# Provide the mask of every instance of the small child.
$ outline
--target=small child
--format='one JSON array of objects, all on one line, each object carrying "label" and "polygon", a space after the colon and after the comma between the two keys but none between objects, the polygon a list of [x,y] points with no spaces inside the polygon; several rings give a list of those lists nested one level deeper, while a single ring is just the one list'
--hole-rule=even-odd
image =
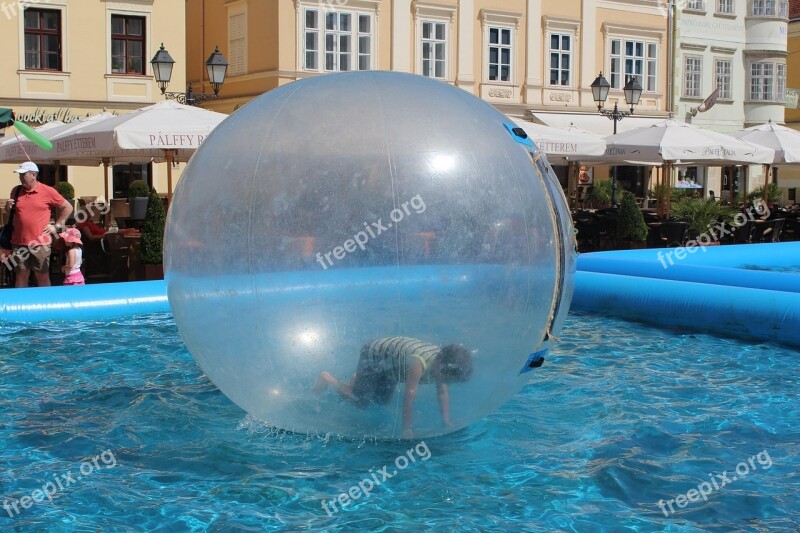
[{"label": "small child", "polygon": [[341,382],[327,371],[323,371],[312,389],[313,393],[319,393],[332,385],[342,397],[352,402],[359,408],[364,408],[371,402],[386,405],[393,396],[398,383],[405,382],[403,398],[403,436],[409,439],[412,435],[413,406],[419,384],[435,383],[443,422],[446,428],[451,425],[449,407],[448,383],[467,381],[471,376],[473,368],[471,355],[464,346],[453,344],[441,347],[408,337],[387,337],[374,340],[363,345],[355,374],[349,383]]},{"label": "small child", "polygon": [[64,241],[68,249],[66,263],[62,270],[65,275],[63,285],[84,285],[85,281],[80,269],[82,262],[82,244],[80,231],[75,228],[69,228],[59,235]]}]

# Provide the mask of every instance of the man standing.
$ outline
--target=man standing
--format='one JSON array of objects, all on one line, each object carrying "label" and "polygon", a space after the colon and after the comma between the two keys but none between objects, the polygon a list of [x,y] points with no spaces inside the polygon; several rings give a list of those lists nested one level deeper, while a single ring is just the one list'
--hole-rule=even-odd
[{"label": "man standing", "polygon": [[[39,287],[50,286],[49,274],[51,235],[55,236],[64,229],[63,225],[74,209],[54,188],[37,181],[38,173],[38,166],[31,162],[24,162],[15,172],[19,174],[20,186],[14,188],[6,205],[6,211],[10,213],[11,207],[15,204],[14,197],[18,194],[14,219],[14,227],[11,241],[13,248],[11,255],[4,262],[12,265],[16,274],[16,287],[23,288],[28,286],[31,269],[33,271]],[[50,225],[51,208],[57,208],[55,225]]]}]

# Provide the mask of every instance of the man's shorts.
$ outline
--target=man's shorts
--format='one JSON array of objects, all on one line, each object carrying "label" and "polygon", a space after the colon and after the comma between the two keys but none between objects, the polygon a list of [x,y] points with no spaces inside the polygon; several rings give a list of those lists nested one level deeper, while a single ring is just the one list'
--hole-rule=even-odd
[{"label": "man's shorts", "polygon": [[39,273],[45,272],[49,272],[51,247],[43,245],[38,245],[30,247],[14,245],[12,253],[5,262],[8,266],[9,263],[17,273],[32,270]]}]

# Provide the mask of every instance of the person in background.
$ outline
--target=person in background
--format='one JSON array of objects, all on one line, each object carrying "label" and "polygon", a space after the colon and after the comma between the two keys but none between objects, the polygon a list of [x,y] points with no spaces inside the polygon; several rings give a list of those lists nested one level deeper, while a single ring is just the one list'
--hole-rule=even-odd
[{"label": "person in background", "polygon": [[[64,223],[73,211],[72,205],[53,188],[37,180],[39,171],[38,166],[32,162],[24,162],[15,172],[19,175],[20,185],[14,188],[6,205],[6,211],[10,212],[12,206],[16,205],[11,254],[3,261],[12,266],[16,274],[15,287],[20,288],[28,287],[30,272],[34,272],[39,287],[50,286],[49,270],[50,264],[51,236],[55,236],[64,229]],[[50,225],[51,209],[57,209],[55,223]],[[14,201],[19,192],[18,199]]]},{"label": "person in background", "polygon": [[94,222],[87,216],[86,220],[78,223],[75,226],[80,232],[84,238],[90,241],[100,241],[107,231],[105,229]]},{"label": "person in background", "polygon": [[75,228],[69,228],[59,235],[64,241],[67,248],[66,263],[62,269],[65,277],[62,285],[84,285],[85,281],[80,269],[82,264],[82,244],[80,232]]},{"label": "person in background", "polygon": [[715,192],[712,190],[710,190],[709,193],[709,198],[712,200],[716,200]]}]

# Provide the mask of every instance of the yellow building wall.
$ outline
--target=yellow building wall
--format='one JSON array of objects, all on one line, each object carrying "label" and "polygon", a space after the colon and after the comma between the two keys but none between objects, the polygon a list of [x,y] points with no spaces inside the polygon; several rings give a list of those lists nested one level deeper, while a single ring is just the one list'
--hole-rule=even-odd
[{"label": "yellow building wall", "polygon": [[[35,9],[56,9],[62,11],[62,73],[25,70],[21,50],[24,39],[23,16],[0,16],[0,47],[5,51],[0,57],[0,78],[4,80],[0,90],[0,107],[10,107],[20,116],[24,115],[34,119],[29,125],[35,127],[46,121],[58,118],[70,120],[104,111],[122,114],[154,103],[163,99],[153,77],[149,61],[163,42],[176,62],[169,91],[185,91],[186,69],[186,5],[183,1],[151,2],[132,1],[100,2],[80,0],[49,0],[45,2],[30,2],[27,7]],[[146,17],[144,58],[147,62],[145,76],[123,76],[110,74],[110,23],[111,13]],[[76,196],[104,196],[103,167],[71,166],[67,170],[67,180],[75,186]],[[0,198],[6,198],[18,181],[12,172],[18,165],[14,163],[0,163]],[[167,192],[166,164],[153,164],[153,183],[159,192]],[[181,168],[175,168],[173,178],[177,182]],[[13,136],[15,128],[6,128],[5,134]]]}]

